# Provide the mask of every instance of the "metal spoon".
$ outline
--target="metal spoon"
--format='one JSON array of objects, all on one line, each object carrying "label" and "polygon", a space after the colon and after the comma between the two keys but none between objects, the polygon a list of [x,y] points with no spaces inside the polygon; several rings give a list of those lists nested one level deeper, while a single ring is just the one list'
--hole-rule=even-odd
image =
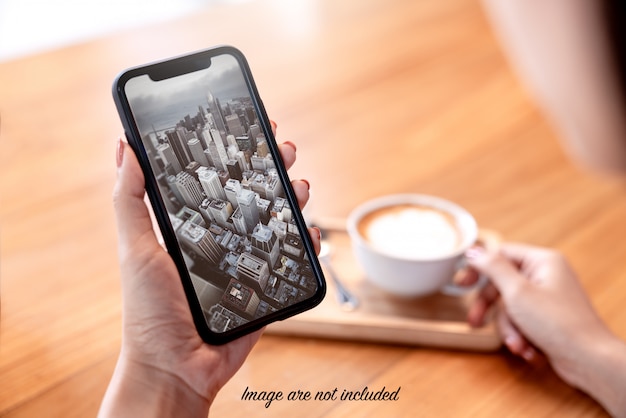
[{"label": "metal spoon", "polygon": [[352,311],[356,309],[359,303],[358,299],[350,292],[346,289],[339,279],[334,270],[330,261],[331,252],[331,248],[329,243],[323,240],[322,239],[320,253],[318,257],[328,274],[331,278],[336,288],[336,298],[342,310],[347,311]]}]

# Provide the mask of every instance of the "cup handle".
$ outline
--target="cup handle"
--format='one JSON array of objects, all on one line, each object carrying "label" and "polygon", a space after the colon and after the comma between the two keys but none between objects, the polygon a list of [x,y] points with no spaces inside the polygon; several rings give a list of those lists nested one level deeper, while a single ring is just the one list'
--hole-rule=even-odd
[{"label": "cup handle", "polygon": [[[461,297],[466,295],[473,291],[482,289],[487,283],[488,279],[485,275],[481,274],[478,279],[477,282],[472,285],[466,286],[459,285],[454,283],[448,283],[441,289],[441,293],[448,296]],[[464,257],[459,264],[460,266],[457,270],[464,268],[467,263]]]},{"label": "cup handle", "polygon": [[[463,286],[453,283],[448,283],[441,289],[441,293],[448,296],[461,297],[466,295],[473,291],[482,289],[488,282],[488,278],[484,275],[482,273],[476,283],[470,286]],[[480,230],[475,245],[479,245],[489,249],[497,247],[501,240],[499,235],[495,232],[484,230]],[[465,267],[467,265],[467,261],[464,256],[460,261],[457,270],[458,271]]]}]

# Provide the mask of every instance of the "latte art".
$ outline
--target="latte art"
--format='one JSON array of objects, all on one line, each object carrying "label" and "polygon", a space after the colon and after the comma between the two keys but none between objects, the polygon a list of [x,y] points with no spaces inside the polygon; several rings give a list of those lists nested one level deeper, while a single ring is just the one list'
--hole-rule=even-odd
[{"label": "latte art", "polygon": [[410,205],[399,205],[379,209],[365,216],[359,224],[359,230],[362,236],[374,247],[379,251],[392,256],[404,258],[434,258],[449,255],[462,246],[462,236],[452,216],[446,212],[426,206]]},{"label": "latte art", "polygon": [[478,235],[478,227],[472,215],[463,208],[454,203],[435,196],[416,194],[398,194],[384,196],[364,202],[352,211],[347,220],[347,230],[349,234],[355,259],[362,268],[365,278],[374,285],[387,293],[404,298],[420,297],[440,292],[454,296],[462,296],[473,288],[456,286],[453,281],[456,273],[463,265],[466,251],[476,240]]}]

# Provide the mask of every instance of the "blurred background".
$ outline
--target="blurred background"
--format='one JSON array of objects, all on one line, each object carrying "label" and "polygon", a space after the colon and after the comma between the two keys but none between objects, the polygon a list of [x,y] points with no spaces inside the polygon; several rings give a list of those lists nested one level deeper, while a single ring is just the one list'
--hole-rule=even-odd
[{"label": "blurred background", "polygon": [[225,2],[242,2],[247,0],[112,0],[91,0],[85,1],[73,0],[46,1],[42,0],[0,0],[0,61],[17,58],[21,56],[44,51],[77,42],[81,42],[111,33],[117,30],[154,23],[182,16],[210,3]]},{"label": "blurred background", "polygon": [[[218,44],[233,44],[246,54],[269,116],[278,122],[278,140],[297,143],[298,160],[290,176],[310,180],[312,196],[308,209],[312,216],[344,219],[359,202],[384,194],[403,192],[433,194],[452,200],[472,211],[481,227],[499,232],[505,239],[555,247],[570,257],[600,313],[619,336],[626,336],[625,291],[626,184],[580,170],[562,147],[560,136],[510,65],[480,0],[39,0],[0,0],[0,265],[2,308],[0,327],[0,416],[11,418],[39,416],[94,417],[119,353],[121,318],[116,232],[111,200],[115,177],[115,147],[122,130],[111,96],[112,79],[125,68]],[[295,410],[286,403],[268,409],[240,402],[241,390],[250,384],[262,389],[276,388],[275,382],[289,382],[302,389],[402,385],[404,403],[367,410],[373,416],[414,416],[413,403],[419,398],[425,416],[548,416],[558,409],[565,417],[592,410],[587,416],[602,416],[597,406],[544,370],[529,370],[505,355],[481,355],[432,349],[279,337],[266,335],[242,370],[223,391],[212,413],[278,416],[364,416],[358,405],[325,405]],[[548,28],[568,19],[542,17]],[[574,72],[569,64],[556,81]],[[596,150],[601,135],[593,135]],[[562,89],[577,94],[581,89]]]}]

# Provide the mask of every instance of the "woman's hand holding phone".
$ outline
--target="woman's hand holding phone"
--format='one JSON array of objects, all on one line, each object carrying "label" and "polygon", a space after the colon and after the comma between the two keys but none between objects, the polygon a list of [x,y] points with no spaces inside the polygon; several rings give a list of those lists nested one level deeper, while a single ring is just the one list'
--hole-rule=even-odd
[{"label": "woman's hand holding phone", "polygon": [[299,207],[308,199],[308,182],[289,180],[286,166],[293,163],[294,155],[287,151],[293,144],[285,143],[283,155],[274,135],[275,125],[268,118],[244,55],[233,47],[221,46],[125,70],[117,77],[113,85],[113,97],[130,146],[134,151],[167,253],[177,270],[197,332],[205,343],[220,345],[254,332],[275,321],[285,319],[316,306],[323,299],[326,287],[321,268],[315,254],[316,247],[311,239]]},{"label": "woman's hand holding phone", "polygon": [[[200,338],[194,324],[177,269],[171,257],[158,242],[144,198],[144,176],[134,153],[129,145],[120,140],[117,153],[118,177],[114,193],[114,203],[117,220],[123,301],[123,329],[122,348],[114,374],[102,404],[99,416],[206,416],[217,392],[237,371],[261,335],[262,330],[247,335],[223,345],[208,345]],[[308,182],[294,179],[292,185],[300,205],[304,206],[309,199]],[[296,160],[296,148],[291,142],[279,145],[281,156],[288,169]],[[309,228],[315,250],[319,252],[320,237],[319,228]],[[272,123],[273,131],[277,127]]]}]

